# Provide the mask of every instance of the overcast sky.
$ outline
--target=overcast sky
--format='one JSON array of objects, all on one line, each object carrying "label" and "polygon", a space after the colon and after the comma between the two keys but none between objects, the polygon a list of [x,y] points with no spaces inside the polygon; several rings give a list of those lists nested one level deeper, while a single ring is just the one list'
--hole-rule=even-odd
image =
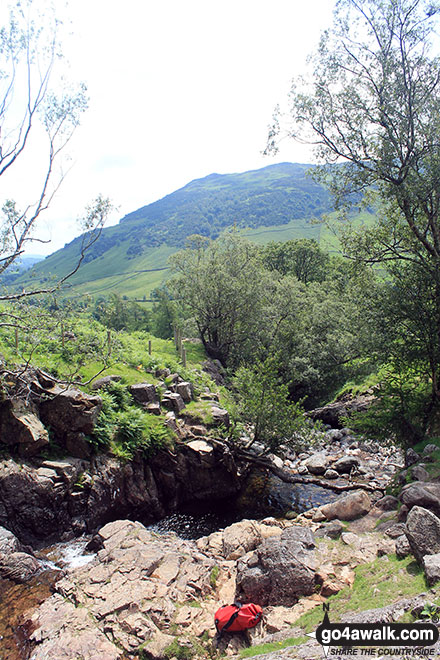
[{"label": "overcast sky", "polygon": [[[34,244],[29,252],[47,254],[61,247],[78,233],[77,218],[86,204],[100,193],[111,198],[118,209],[109,220],[112,225],[127,213],[156,200],[197,178],[216,172],[222,173],[239,172],[282,161],[311,162],[311,153],[303,146],[287,142],[276,157],[262,157],[267,131],[275,105],[285,101],[292,77],[303,71],[307,55],[316,46],[321,30],[331,24],[332,0],[141,0],[72,0],[66,9],[57,3],[56,11],[66,22],[63,51],[69,67],[62,60],[56,65],[63,68],[67,79],[87,83],[90,104],[69,147],[72,167],[50,209],[41,220],[38,235],[52,238],[49,246]],[[0,199],[19,195],[25,186],[29,187],[34,172],[28,161],[28,169],[12,174],[0,190]],[[43,7],[47,0],[34,0],[34,5]]]}]

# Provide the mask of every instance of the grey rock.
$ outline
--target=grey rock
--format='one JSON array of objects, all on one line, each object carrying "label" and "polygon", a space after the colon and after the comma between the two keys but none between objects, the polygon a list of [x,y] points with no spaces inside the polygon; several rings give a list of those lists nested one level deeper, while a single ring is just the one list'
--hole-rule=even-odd
[{"label": "grey rock", "polygon": [[439,450],[439,447],[436,445],[431,443],[431,444],[426,445],[423,451],[423,456],[429,455],[435,451]]},{"label": "grey rock", "polygon": [[323,475],[327,469],[328,459],[327,455],[323,453],[314,454],[303,463],[307,468],[308,472],[315,475]]},{"label": "grey rock", "polygon": [[171,391],[166,391],[162,398],[161,405],[165,408],[175,413],[175,414],[179,414],[184,408],[185,404],[182,398],[179,394],[170,392]]},{"label": "grey rock", "polygon": [[344,525],[339,520],[335,520],[331,522],[321,525],[315,533],[315,537],[326,537],[330,538],[335,539],[339,538],[344,530]]},{"label": "grey rock", "polygon": [[429,481],[430,477],[429,473],[427,472],[425,468],[420,465],[416,465],[411,468],[411,474],[414,480],[416,481],[420,481],[425,482]]},{"label": "grey rock", "polygon": [[420,455],[411,448],[410,448],[406,451],[405,458],[405,466],[408,467],[417,463],[420,459]]},{"label": "grey rock", "polygon": [[185,403],[190,403],[193,397],[193,388],[191,382],[181,382],[176,384],[176,391],[182,398]]},{"label": "grey rock", "polygon": [[404,534],[396,539],[396,554],[398,558],[403,558],[407,556],[411,553],[411,550],[406,534]]},{"label": "grey rock", "polygon": [[313,550],[315,546],[313,535],[309,529],[294,526],[287,529],[278,537],[271,537],[264,540],[255,551],[257,562],[252,561],[252,566],[248,566],[246,560],[247,556],[238,562],[237,571],[237,596],[246,600],[263,605],[293,605],[301,596],[313,594],[315,583],[314,579],[316,566]]},{"label": "grey rock", "polygon": [[41,570],[41,564],[35,557],[23,552],[16,551],[11,553],[0,553],[0,576],[4,578],[12,580],[19,583],[25,582],[31,578]]},{"label": "grey rock", "polygon": [[424,556],[434,554],[440,553],[440,520],[433,512],[418,506],[414,506],[411,510],[408,515],[406,523],[406,533],[412,553],[420,563]]},{"label": "grey rock", "polygon": [[335,470],[331,469],[327,469],[324,474],[324,478],[329,479],[336,479],[339,477],[339,473]]},{"label": "grey rock", "polygon": [[399,496],[400,501],[410,509],[414,506],[419,506],[433,511],[436,515],[440,515],[440,483],[422,482],[416,482],[404,486]]},{"label": "grey rock", "polygon": [[429,585],[432,586],[440,580],[440,553],[436,553],[438,554],[427,555],[423,557],[423,563],[426,579]]},{"label": "grey rock", "polygon": [[354,467],[358,467],[360,463],[359,459],[355,456],[344,456],[338,460],[332,465],[333,469],[337,471],[340,474],[349,474]]},{"label": "grey rock", "polygon": [[211,411],[213,419],[213,426],[222,426],[229,427],[230,423],[230,419],[228,411],[217,406],[213,406]]},{"label": "grey rock", "polygon": [[336,519],[350,521],[367,514],[370,510],[372,506],[371,499],[365,491],[355,491],[329,504],[319,507],[318,511],[322,513],[328,521]]},{"label": "grey rock", "polygon": [[37,416],[35,408],[22,401],[9,399],[0,402],[0,441],[8,446],[16,449],[21,456],[26,457],[34,456],[40,453],[41,449],[49,444],[49,437],[47,431]]},{"label": "grey rock", "polygon": [[136,383],[138,384],[131,385],[129,389],[130,393],[133,397],[137,403],[145,405],[151,403],[157,403],[159,400],[155,386],[151,384],[147,383]]},{"label": "grey rock", "polygon": [[40,402],[39,407],[40,417],[43,423],[59,434],[64,437],[67,433],[74,432],[79,432],[88,434],[92,432],[102,407],[102,401],[100,397],[96,395],[88,395],[74,388],[70,388],[66,390],[58,392],[56,396],[52,398],[46,399]]},{"label": "grey rock", "polygon": [[386,495],[378,500],[375,504],[376,507],[384,511],[392,511],[398,509],[399,502],[397,498],[391,495]]},{"label": "grey rock", "polygon": [[91,389],[96,391],[105,388],[109,383],[114,382],[118,382],[122,379],[120,375],[107,375],[105,376],[100,378],[93,381],[91,385]]},{"label": "grey rock", "polygon": [[395,523],[386,529],[385,534],[391,538],[396,539],[400,537],[406,533],[406,527],[407,526],[402,523]]}]

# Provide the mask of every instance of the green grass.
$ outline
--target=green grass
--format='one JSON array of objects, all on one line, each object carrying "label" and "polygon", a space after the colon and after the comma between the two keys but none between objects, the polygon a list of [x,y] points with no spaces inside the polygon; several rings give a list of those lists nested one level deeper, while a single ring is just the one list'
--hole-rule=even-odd
[{"label": "green grass", "polygon": [[[330,618],[332,622],[338,622],[343,614],[350,612],[357,612],[384,607],[403,597],[416,595],[426,591],[427,587],[423,571],[411,555],[403,559],[398,559],[395,554],[377,558],[372,562],[359,565],[355,570],[355,580],[351,590],[348,586],[338,593],[327,600],[330,607]],[[294,625],[300,627],[306,632],[313,632],[322,621],[323,615],[322,609],[318,607],[301,616]]]},{"label": "green grass", "polygon": [[274,652],[297,645],[304,643],[309,640],[304,635],[303,637],[291,638],[281,641],[283,642],[267,643],[253,646],[249,648],[243,649],[240,652],[240,657],[244,658],[248,658],[256,656],[263,654]]}]

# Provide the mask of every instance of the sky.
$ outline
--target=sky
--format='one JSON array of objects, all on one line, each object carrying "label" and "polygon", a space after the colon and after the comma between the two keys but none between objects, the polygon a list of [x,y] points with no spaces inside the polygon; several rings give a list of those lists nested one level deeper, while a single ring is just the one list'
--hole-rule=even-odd
[{"label": "sky", "polygon": [[[276,157],[263,157],[267,131],[275,106],[286,102],[292,78],[304,71],[307,55],[316,47],[320,32],[331,24],[332,0],[136,0],[70,0],[70,4],[56,3],[56,15],[64,22],[60,32],[63,57],[57,61],[53,81],[62,73],[68,83],[84,82],[88,88],[89,106],[65,152],[65,179],[50,207],[40,218],[36,235],[51,243],[33,243],[27,253],[50,254],[81,233],[77,221],[87,204],[101,194],[110,198],[115,207],[107,224],[115,224],[121,217],[174,191],[194,179],[217,173],[243,172],[278,162],[314,162],[309,147],[285,141]],[[35,196],[41,176],[44,148],[41,136],[35,136],[28,146],[24,160],[0,180],[0,201],[13,197],[21,207],[31,199],[22,201],[24,191]],[[48,22],[48,0],[32,0],[38,21]],[[0,18],[4,21],[8,0],[0,0]]]}]

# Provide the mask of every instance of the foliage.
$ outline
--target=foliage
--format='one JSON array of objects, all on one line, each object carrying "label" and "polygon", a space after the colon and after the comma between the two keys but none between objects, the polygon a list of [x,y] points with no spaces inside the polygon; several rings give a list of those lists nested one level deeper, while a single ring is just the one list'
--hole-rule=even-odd
[{"label": "foliage", "polygon": [[[291,137],[314,142],[318,156],[326,163],[316,171],[317,179],[326,184],[334,195],[341,217],[347,220],[350,206],[359,205],[376,210],[378,221],[370,227],[354,227],[348,221],[340,234],[346,255],[361,262],[380,265],[390,287],[384,286],[381,313],[387,323],[377,348],[383,362],[391,359],[393,371],[420,374],[431,387],[417,414],[424,432],[440,409],[440,249],[440,192],[438,184],[440,169],[438,138],[440,126],[440,60],[431,50],[432,37],[436,34],[440,5],[424,0],[340,0],[336,4],[334,26],[322,35],[320,45],[312,61],[311,78],[296,80],[291,93],[291,123],[288,129]],[[274,147],[281,128],[279,116],[269,138],[269,149]],[[415,400],[407,400],[403,407],[414,408]],[[416,298],[420,293],[419,315],[416,311]],[[416,380],[410,385],[416,393]],[[396,361],[404,362],[396,369]]]},{"label": "foliage", "polygon": [[321,249],[315,239],[303,239],[291,240],[280,243],[271,242],[262,249],[263,262],[266,268],[278,271],[281,275],[293,274],[297,279],[305,284],[312,281],[323,281],[326,276],[326,272],[330,259],[328,254]]},{"label": "foliage", "polygon": [[101,298],[96,301],[93,317],[109,328],[117,330],[135,331],[140,330],[149,330],[151,325],[151,314],[146,308],[133,301],[124,300],[119,294],[112,293],[108,300]]},{"label": "foliage", "polygon": [[280,445],[291,441],[294,434],[304,423],[303,410],[300,404],[289,402],[289,393],[288,386],[282,383],[278,374],[279,370],[279,364],[277,358],[269,357],[263,362],[251,368],[239,367],[233,380],[233,385],[237,393],[238,403],[238,412],[240,419],[252,425],[254,430],[252,440],[248,447],[255,442],[263,443],[267,449],[274,451]]}]

